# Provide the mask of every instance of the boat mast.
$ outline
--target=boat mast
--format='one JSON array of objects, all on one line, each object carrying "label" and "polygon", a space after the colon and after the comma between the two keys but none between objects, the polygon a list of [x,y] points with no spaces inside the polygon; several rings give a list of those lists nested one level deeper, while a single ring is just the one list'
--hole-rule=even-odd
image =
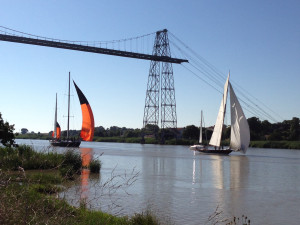
[{"label": "boat mast", "polygon": [[57,138],[57,94],[56,92],[56,97],[55,112],[54,127],[54,136],[52,137]]},{"label": "boat mast", "polygon": [[202,109],[201,111],[201,115],[200,128],[199,141],[200,145],[202,142],[202,118],[203,114],[202,113]]},{"label": "boat mast", "polygon": [[69,119],[70,115],[69,117],[70,111],[70,71],[69,73],[69,80],[68,95],[68,115],[67,130],[67,141],[69,138]]}]

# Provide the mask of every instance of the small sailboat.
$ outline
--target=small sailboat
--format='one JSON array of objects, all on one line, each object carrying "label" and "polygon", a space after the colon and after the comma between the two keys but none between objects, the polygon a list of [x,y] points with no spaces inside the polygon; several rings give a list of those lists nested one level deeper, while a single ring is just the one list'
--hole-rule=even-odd
[{"label": "small sailboat", "polygon": [[206,146],[204,145],[202,145],[202,131],[203,115],[202,111],[201,109],[201,113],[200,128],[199,141],[199,145],[194,145],[190,146],[190,149],[193,150],[202,150],[206,149]]},{"label": "small sailboat", "polygon": [[[240,104],[237,98],[230,82],[229,81],[230,74],[229,74],[224,86],[224,92],[216,122],[211,139],[210,140],[209,144],[213,148],[204,148],[197,151],[204,153],[225,154],[225,155],[229,154],[233,151],[240,151],[246,153],[248,147],[250,142],[250,131],[248,123]],[[222,132],[224,124],[224,120],[226,108],[228,88],[229,87],[230,93],[230,103],[231,121],[231,125],[230,144],[229,148],[224,149],[223,146],[221,148],[221,142]]]},{"label": "small sailboat", "polygon": [[74,81],[73,82],[81,105],[82,117],[83,119],[82,124],[82,128],[80,134],[80,138],[75,139],[74,137],[70,139],[69,132],[69,128],[70,106],[70,72],[69,74],[69,79],[68,100],[68,114],[67,119],[68,117],[67,130],[67,136],[65,140],[61,140],[61,134],[60,127],[57,121],[57,94],[56,97],[55,114],[54,125],[53,140],[50,140],[50,144],[53,146],[66,147],[77,147],[81,144],[81,140],[86,141],[91,141],[93,140],[94,132],[94,119],[92,110],[86,98]]},{"label": "small sailboat", "polygon": [[61,131],[59,123],[57,121],[57,94],[56,92],[56,97],[55,112],[54,127],[53,134],[52,132],[52,137],[55,139],[60,139],[61,135]]}]

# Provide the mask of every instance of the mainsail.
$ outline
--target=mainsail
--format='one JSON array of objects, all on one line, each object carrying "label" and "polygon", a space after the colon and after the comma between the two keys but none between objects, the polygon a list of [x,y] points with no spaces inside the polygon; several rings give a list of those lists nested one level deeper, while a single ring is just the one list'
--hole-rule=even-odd
[{"label": "mainsail", "polygon": [[250,131],[248,123],[240,104],[238,100],[230,83],[229,82],[230,92],[231,116],[231,136],[230,147],[235,151],[241,151],[244,153],[246,153],[248,147],[250,142]]},{"label": "mainsail", "polygon": [[222,100],[217,118],[212,136],[210,140],[209,145],[220,147],[222,132],[224,120],[225,114],[227,97],[228,89],[229,78],[230,74],[229,74],[224,86],[224,91]]},{"label": "mainsail", "polygon": [[82,129],[80,135],[83,141],[91,141],[93,140],[94,132],[94,120],[93,113],[88,101],[82,92],[73,80],[74,85],[76,89],[81,106],[82,114]]}]

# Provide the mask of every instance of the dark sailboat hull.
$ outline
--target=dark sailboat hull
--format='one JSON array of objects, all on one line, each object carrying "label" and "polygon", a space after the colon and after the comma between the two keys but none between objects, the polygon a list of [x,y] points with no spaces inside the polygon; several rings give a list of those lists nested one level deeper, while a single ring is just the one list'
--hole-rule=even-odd
[{"label": "dark sailboat hull", "polygon": [[50,144],[55,147],[79,147],[81,143],[81,141],[79,140],[71,141],[73,140],[50,140]]},{"label": "dark sailboat hull", "polygon": [[200,149],[202,150],[198,149],[200,150],[195,150],[202,153],[211,154],[227,155],[228,155],[233,151],[230,149],[221,150],[209,149]]}]

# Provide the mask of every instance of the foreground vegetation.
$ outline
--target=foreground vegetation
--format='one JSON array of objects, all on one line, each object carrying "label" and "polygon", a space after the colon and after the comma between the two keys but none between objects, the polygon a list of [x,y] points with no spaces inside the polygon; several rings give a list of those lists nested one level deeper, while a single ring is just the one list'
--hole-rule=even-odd
[{"label": "foreground vegetation", "polygon": [[[81,156],[73,151],[68,151],[64,154],[55,153],[51,151],[43,152],[36,152],[30,147],[23,145],[15,148],[11,147],[0,147],[0,224],[128,224],[132,225],[145,224],[160,224],[160,222],[149,212],[134,215],[133,217],[118,217],[99,211],[91,211],[87,209],[82,205],[78,208],[71,206],[65,201],[56,197],[58,192],[62,190],[65,185],[72,180],[76,179],[77,174],[79,174],[82,168]],[[96,160],[92,160],[90,164],[90,171],[98,173],[101,167],[100,161]]]}]

